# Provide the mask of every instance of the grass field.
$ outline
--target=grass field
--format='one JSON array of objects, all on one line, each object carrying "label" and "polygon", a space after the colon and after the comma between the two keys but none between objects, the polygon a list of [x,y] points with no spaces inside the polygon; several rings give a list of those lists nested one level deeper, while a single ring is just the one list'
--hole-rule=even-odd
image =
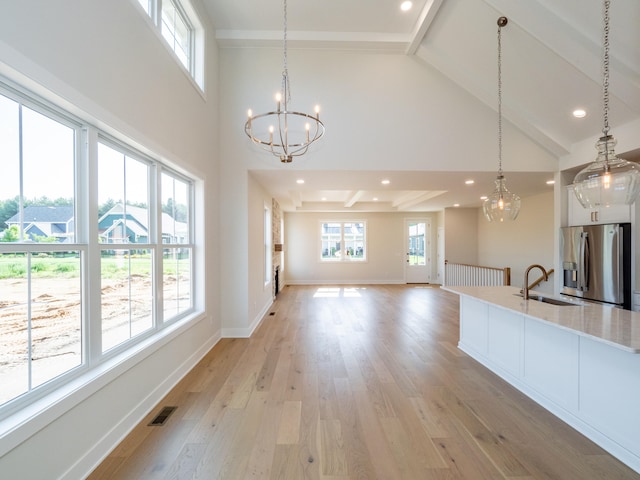
[{"label": "grass field", "polygon": [[[65,256],[53,256],[49,254],[33,254],[31,260],[31,274],[33,278],[74,278],[80,276],[80,260],[77,255]],[[125,255],[111,255],[101,257],[101,278],[121,278],[131,275],[150,275],[152,270],[151,255],[134,255],[130,257]],[[27,257],[23,254],[2,254],[0,258],[0,279],[26,278],[28,266]],[[189,258],[177,260],[171,259],[163,263],[164,275],[177,274],[177,265],[182,272],[189,268]]]}]

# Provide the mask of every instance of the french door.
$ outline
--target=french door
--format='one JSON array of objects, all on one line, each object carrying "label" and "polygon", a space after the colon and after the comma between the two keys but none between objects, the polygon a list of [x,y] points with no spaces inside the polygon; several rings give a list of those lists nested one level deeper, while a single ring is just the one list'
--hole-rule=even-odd
[{"label": "french door", "polygon": [[431,279],[431,225],[429,219],[405,219],[405,283],[429,283]]}]

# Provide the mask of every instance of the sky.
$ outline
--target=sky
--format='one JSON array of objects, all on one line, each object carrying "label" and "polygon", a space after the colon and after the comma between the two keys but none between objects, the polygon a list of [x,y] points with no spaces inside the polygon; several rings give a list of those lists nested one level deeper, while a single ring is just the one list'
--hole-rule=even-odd
[{"label": "sky", "polygon": [[[45,197],[51,200],[62,198],[69,199],[74,197],[74,167],[75,129],[33,110],[7,97],[0,94],[0,201],[14,198],[20,194],[20,168],[22,164],[22,187],[24,197],[29,200]],[[138,205],[148,204],[149,180],[149,165],[119,151],[104,143],[98,143],[98,203],[103,204],[108,200],[125,201]],[[188,204],[188,186],[183,182],[174,180],[171,176],[162,174],[162,188],[163,204],[172,196],[178,204]],[[21,158],[20,145],[22,145],[22,163]]]},{"label": "sky", "polygon": [[[74,129],[24,106],[20,107],[18,103],[0,94],[0,200],[12,199],[20,194],[20,145],[22,144],[22,181],[23,194],[26,199],[46,197],[52,200],[60,198],[74,198],[74,165],[75,133]],[[147,166],[105,145],[99,145],[99,204],[109,199],[122,200],[125,194],[125,164],[127,183],[126,194],[128,202],[139,203],[147,203]],[[20,124],[22,124],[22,143],[20,137]]]}]

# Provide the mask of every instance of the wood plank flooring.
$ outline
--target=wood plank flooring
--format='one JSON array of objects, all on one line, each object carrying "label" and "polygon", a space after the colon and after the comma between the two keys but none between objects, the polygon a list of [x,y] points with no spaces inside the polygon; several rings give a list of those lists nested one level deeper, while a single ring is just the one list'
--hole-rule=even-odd
[{"label": "wood plank flooring", "polygon": [[[223,339],[211,351],[93,473],[89,479],[179,479],[183,480],[246,479],[322,480],[389,479],[479,480],[488,479],[640,479],[639,475],[458,350],[458,297],[433,286],[388,285],[384,286],[287,286],[278,296],[268,315],[250,339]],[[178,406],[164,426],[146,426],[164,405]]]}]

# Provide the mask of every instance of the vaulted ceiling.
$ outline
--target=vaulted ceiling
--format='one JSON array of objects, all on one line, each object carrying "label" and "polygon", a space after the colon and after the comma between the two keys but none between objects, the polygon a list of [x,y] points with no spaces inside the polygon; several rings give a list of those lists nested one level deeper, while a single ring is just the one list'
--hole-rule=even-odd
[{"label": "vaulted ceiling", "polygon": [[[437,70],[491,108],[496,108],[496,62],[488,62],[474,53],[480,49],[496,53],[497,17],[505,15],[510,21],[503,31],[503,82],[509,85],[509,96],[503,96],[503,117],[556,157],[567,155],[574,143],[591,138],[595,141],[602,128],[602,0],[414,0],[412,8],[406,12],[400,10],[401,0],[325,0],[321,2],[288,0],[288,40],[290,45],[308,48],[362,49],[411,55]],[[370,175],[347,176],[346,182],[325,172],[305,172],[305,186],[291,188],[291,183],[300,174],[293,169],[289,172],[256,171],[252,173],[286,204],[286,209],[315,210],[367,209],[396,211],[437,209],[455,202],[467,206],[480,206],[478,191],[463,182],[472,175],[477,183],[488,180],[473,172],[443,173],[421,177],[423,187],[417,188],[416,172],[394,173],[394,186],[380,187],[384,171]],[[627,123],[640,118],[640,0],[613,0],[611,7],[611,69],[610,104],[612,125]],[[275,46],[282,44],[283,8],[282,0],[203,0],[216,29],[216,37],[220,46]],[[550,175],[541,173],[537,176],[509,177],[510,184],[522,196],[543,192]],[[587,112],[583,119],[575,119],[571,113],[579,108]]]}]

